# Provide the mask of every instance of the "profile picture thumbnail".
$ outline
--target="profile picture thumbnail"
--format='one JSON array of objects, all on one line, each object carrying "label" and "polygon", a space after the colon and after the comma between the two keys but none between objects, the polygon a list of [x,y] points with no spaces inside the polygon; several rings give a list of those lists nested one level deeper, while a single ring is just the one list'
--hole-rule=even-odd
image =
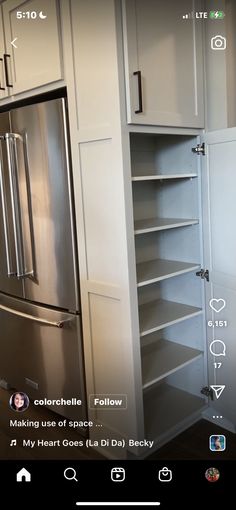
[{"label": "profile picture thumbnail", "polygon": [[15,392],[15,393],[11,395],[9,403],[11,409],[17,412],[22,412],[28,409],[29,405],[29,397],[23,392]]},{"label": "profile picture thumbnail", "polygon": [[220,477],[220,473],[218,469],[217,468],[211,467],[206,470],[205,475],[206,479],[210,482],[214,482],[218,481],[219,477]]}]

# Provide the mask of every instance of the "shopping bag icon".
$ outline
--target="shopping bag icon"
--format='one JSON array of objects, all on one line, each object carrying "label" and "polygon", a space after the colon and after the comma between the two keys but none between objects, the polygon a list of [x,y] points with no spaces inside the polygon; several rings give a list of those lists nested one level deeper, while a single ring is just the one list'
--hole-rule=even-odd
[{"label": "shopping bag icon", "polygon": [[163,467],[158,473],[158,477],[159,481],[164,482],[170,482],[172,479],[172,471],[166,467]]}]

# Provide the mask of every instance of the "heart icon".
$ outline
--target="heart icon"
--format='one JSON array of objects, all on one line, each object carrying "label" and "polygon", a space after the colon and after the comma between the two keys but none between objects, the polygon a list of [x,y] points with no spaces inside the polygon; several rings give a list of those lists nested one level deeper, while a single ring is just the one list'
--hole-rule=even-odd
[{"label": "heart icon", "polygon": [[209,303],[210,307],[217,313],[218,313],[225,308],[226,304],[226,301],[224,299],[220,298],[218,299],[214,298],[209,301]]}]

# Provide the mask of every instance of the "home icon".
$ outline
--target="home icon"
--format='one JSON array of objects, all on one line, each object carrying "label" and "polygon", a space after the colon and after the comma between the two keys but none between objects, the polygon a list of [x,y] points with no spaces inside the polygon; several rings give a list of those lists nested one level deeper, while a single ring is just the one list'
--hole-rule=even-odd
[{"label": "home icon", "polygon": [[16,475],[16,481],[18,482],[22,482],[22,481],[26,482],[30,482],[31,480],[31,474],[24,468],[22,468]]}]

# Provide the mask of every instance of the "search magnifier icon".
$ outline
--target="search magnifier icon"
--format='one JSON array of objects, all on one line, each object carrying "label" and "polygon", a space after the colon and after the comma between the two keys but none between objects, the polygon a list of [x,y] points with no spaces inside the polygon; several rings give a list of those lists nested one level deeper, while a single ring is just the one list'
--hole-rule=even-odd
[{"label": "search magnifier icon", "polygon": [[77,474],[75,469],[71,467],[69,467],[64,470],[64,477],[68,480],[74,480],[78,482],[78,479],[76,478]]}]

